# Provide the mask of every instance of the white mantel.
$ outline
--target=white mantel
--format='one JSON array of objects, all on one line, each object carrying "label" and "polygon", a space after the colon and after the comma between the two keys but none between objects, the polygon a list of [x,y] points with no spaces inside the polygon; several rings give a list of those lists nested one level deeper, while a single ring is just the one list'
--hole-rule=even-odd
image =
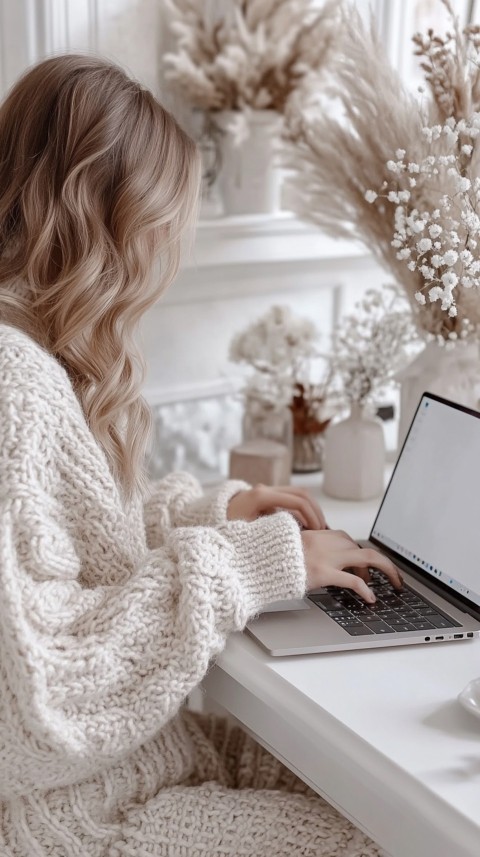
[{"label": "white mantel", "polygon": [[343,240],[335,240],[320,233],[314,225],[298,219],[293,212],[283,211],[274,216],[266,215],[223,217],[200,220],[197,229],[197,241],[195,251],[195,260],[198,265],[216,267],[226,262],[230,264],[250,262],[280,261],[305,262],[319,259],[329,261],[344,257],[353,259],[368,258],[369,254],[364,246]]},{"label": "white mantel", "polygon": [[321,288],[342,285],[347,271],[360,273],[372,269],[372,258],[364,246],[343,240],[335,240],[321,234],[315,226],[301,221],[289,212],[282,212],[275,216],[220,217],[215,219],[199,220],[195,246],[176,283],[163,300],[168,304],[212,299],[273,293],[292,290],[292,283],[301,282],[301,288]]}]

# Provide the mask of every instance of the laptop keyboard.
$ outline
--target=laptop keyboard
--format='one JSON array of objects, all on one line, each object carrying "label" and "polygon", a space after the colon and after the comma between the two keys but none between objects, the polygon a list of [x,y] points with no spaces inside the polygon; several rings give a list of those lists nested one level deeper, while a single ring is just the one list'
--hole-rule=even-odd
[{"label": "laptop keyboard", "polygon": [[399,633],[418,630],[425,631],[455,627],[461,627],[460,623],[443,613],[431,603],[404,584],[401,591],[395,589],[386,576],[375,570],[370,570],[371,581],[370,586],[377,599],[375,605],[367,605],[363,599],[351,590],[328,586],[320,593],[308,595],[309,599],[325,612],[351,636]]}]

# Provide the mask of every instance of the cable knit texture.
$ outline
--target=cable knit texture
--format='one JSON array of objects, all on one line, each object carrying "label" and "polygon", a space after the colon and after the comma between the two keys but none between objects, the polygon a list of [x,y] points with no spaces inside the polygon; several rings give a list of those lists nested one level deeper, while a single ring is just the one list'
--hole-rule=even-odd
[{"label": "cable knit texture", "polygon": [[218,719],[191,714],[182,707],[189,692],[199,683],[230,632],[241,630],[264,603],[304,594],[305,573],[299,529],[290,514],[280,513],[250,523],[226,521],[227,500],[246,485],[232,481],[205,497],[194,478],[176,473],[153,486],[148,502],[124,502],[103,453],[89,429],[67,375],[59,363],[24,334],[7,325],[0,328],[0,857],[243,857],[286,855],[375,855],[377,848],[241,732]]}]

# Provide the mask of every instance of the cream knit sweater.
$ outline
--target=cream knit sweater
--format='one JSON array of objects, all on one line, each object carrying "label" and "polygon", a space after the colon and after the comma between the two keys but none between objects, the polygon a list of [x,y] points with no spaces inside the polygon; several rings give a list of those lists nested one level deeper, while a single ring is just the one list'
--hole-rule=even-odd
[{"label": "cream knit sweater", "polygon": [[[245,753],[246,739],[218,732],[219,725],[180,710],[187,694],[199,683],[230,632],[238,630],[267,602],[302,595],[306,583],[299,527],[288,513],[279,513],[250,523],[226,521],[226,503],[244,484],[231,481],[206,498],[195,480],[182,473],[156,483],[144,508],[140,502],[125,506],[62,366],[23,333],[0,324],[0,857],[113,857],[117,855],[230,855],[264,853],[257,844],[247,851],[229,835],[219,844],[232,816],[229,802],[217,806],[214,823],[209,810],[239,782],[221,759],[220,747],[233,760],[232,740]],[[311,854],[326,854],[355,835],[334,813],[332,845]],[[318,798],[297,793],[289,800],[316,802]],[[273,849],[268,841],[265,854],[285,853]],[[257,795],[247,806],[263,806]],[[262,828],[269,824],[262,809]],[[197,829],[188,834],[197,816]]]}]

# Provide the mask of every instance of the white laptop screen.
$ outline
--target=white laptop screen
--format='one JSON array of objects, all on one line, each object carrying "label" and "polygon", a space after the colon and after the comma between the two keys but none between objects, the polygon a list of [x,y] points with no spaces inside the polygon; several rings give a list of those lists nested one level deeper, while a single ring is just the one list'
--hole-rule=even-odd
[{"label": "white laptop screen", "polygon": [[457,592],[465,600],[480,606],[480,415],[462,409],[426,393],[422,398],[372,530],[371,537],[374,542],[389,548],[429,576]]}]

